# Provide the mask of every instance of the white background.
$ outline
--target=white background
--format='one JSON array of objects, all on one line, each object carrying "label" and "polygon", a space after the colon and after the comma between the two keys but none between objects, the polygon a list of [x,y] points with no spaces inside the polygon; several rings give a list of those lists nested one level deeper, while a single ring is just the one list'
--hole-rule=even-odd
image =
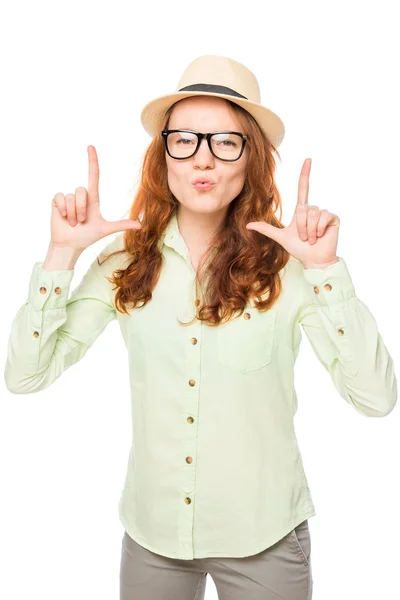
[{"label": "white background", "polygon": [[[312,157],[309,202],[338,214],[341,220],[338,253],[347,263],[358,297],[366,303],[395,362],[399,363],[398,273],[399,251],[399,112],[398,59],[400,51],[395,2],[254,2],[144,2],[44,1],[8,3],[0,13],[1,92],[1,209],[0,264],[2,275],[1,362],[5,366],[8,336],[15,313],[27,298],[30,274],[35,262],[45,258],[50,237],[50,203],[56,192],[73,193],[77,186],[87,186],[87,146],[92,143],[99,153],[101,213],[111,221],[126,217],[143,155],[150,139],[138,119],[143,105],[154,97],[173,91],[185,67],[199,54],[223,54],[246,64],[259,79],[263,103],[281,116],[286,128],[276,179],[283,199],[283,223],[289,224],[297,199],[298,176],[305,157]],[[14,395],[0,381],[1,557],[0,597],[12,600],[35,596],[45,600],[118,599],[120,554],[123,528],[118,519],[118,503],[124,480],[131,437],[130,400],[126,352],[116,320],[101,335],[83,359],[46,390],[30,395]],[[308,521],[312,540],[313,600],[393,599],[400,597],[399,442],[400,409],[383,419],[362,417],[339,396],[304,334],[296,369],[296,387],[300,406],[294,422],[317,515]],[[111,240],[111,236],[86,249],[76,265],[71,290],[76,286],[98,252]],[[214,581],[208,576],[206,599],[217,599]]]}]

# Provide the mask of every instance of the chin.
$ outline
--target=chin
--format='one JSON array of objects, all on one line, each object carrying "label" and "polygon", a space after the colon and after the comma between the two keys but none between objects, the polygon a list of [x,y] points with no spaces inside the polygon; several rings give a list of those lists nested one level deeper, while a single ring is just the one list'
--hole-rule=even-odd
[{"label": "chin", "polygon": [[219,202],[211,199],[212,198],[202,198],[194,200],[186,205],[187,208],[195,212],[210,213],[218,212],[223,208]]}]

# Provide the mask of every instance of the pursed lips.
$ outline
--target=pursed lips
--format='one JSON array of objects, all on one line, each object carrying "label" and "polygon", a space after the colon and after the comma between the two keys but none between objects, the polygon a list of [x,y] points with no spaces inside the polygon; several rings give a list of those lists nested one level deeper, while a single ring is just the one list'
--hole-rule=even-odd
[{"label": "pursed lips", "polygon": [[210,179],[206,178],[198,178],[193,181],[192,180],[192,185],[201,184],[211,184],[213,185],[214,183],[215,182]]},{"label": "pursed lips", "polygon": [[214,188],[214,184],[211,182],[202,182],[204,183],[199,182],[197,183],[192,184],[192,187],[199,191],[209,191],[213,189]]}]

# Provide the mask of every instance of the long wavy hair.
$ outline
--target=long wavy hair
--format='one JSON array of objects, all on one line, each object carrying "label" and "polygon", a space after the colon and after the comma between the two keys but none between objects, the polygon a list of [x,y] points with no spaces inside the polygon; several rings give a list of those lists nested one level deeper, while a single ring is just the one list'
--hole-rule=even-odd
[{"label": "long wavy hair", "polygon": [[[267,138],[251,115],[239,105],[226,100],[248,137],[249,155],[244,185],[240,193],[229,204],[224,221],[209,241],[208,248],[200,260],[196,277],[197,296],[200,300],[195,317],[187,325],[197,319],[214,326],[242,314],[250,298],[254,298],[254,306],[261,311],[267,311],[279,297],[282,287],[279,272],[288,262],[290,255],[280,244],[260,233],[246,229],[246,224],[251,221],[264,221],[283,229],[281,197],[274,180],[276,165],[275,155],[281,160],[279,152]],[[161,271],[163,259],[159,241],[179,203],[170,190],[168,184],[164,142],[160,134],[163,128],[167,127],[174,104],[166,112],[163,120],[145,153],[141,169],[140,184],[129,212],[129,219],[141,220],[141,229],[128,229],[123,232],[124,249],[118,250],[107,255],[101,263],[97,257],[97,261],[100,266],[113,255],[124,252],[128,253],[130,262],[126,269],[116,269],[108,280],[114,285],[116,309],[122,313],[129,314],[127,309],[144,306],[150,301]],[[274,213],[279,209],[279,220]]]}]

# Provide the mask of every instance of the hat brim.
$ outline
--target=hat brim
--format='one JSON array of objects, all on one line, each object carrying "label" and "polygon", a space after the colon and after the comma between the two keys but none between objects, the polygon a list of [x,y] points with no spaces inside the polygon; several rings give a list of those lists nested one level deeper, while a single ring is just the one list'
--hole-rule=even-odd
[{"label": "hat brim", "polygon": [[226,94],[218,94],[209,92],[195,91],[193,92],[178,92],[158,97],[146,104],[143,109],[140,116],[141,122],[144,128],[149,135],[154,136],[164,116],[166,110],[173,104],[179,100],[194,96],[213,96],[227,99],[237,104],[249,112],[255,119],[267,137],[276,149],[281,143],[285,134],[285,128],[281,119],[271,110],[255,102],[249,100]]}]

